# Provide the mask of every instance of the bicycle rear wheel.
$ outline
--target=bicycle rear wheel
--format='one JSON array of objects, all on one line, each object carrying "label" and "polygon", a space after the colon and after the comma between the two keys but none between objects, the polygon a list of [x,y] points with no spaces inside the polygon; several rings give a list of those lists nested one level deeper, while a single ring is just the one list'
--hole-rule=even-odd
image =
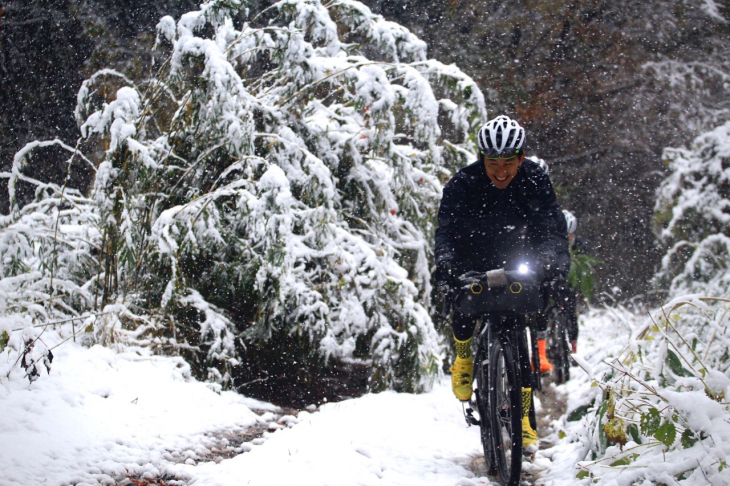
[{"label": "bicycle rear wheel", "polygon": [[497,475],[497,465],[494,453],[494,444],[491,431],[492,431],[488,403],[489,399],[488,394],[489,387],[488,380],[488,370],[489,362],[485,352],[481,351],[486,348],[486,337],[484,337],[483,348],[481,343],[475,359],[475,368],[476,388],[474,395],[480,420],[480,433],[484,454],[487,474],[492,476]]},{"label": "bicycle rear wheel", "polygon": [[513,353],[512,347],[506,339],[496,339],[492,343],[489,355],[489,398],[488,402],[494,452],[499,477],[502,484],[509,486],[515,486],[519,483],[522,463],[522,406],[518,364]]}]

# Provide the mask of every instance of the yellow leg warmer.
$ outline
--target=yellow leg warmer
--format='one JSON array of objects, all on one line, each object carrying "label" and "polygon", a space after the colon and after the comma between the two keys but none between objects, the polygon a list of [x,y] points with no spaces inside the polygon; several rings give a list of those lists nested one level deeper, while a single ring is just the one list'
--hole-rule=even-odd
[{"label": "yellow leg warmer", "polygon": [[532,401],[532,388],[522,388],[522,406],[523,410],[522,427],[522,435],[523,447],[524,449],[531,448],[536,449],[538,445],[539,441],[537,432],[532,428],[529,419],[529,413]]}]

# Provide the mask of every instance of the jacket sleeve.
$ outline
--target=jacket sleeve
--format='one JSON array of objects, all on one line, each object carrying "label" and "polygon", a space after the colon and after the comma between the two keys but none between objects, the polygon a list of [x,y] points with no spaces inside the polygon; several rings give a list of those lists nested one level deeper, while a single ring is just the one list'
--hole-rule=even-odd
[{"label": "jacket sleeve", "polygon": [[463,181],[458,173],[444,186],[442,199],[440,205],[438,215],[438,226],[435,233],[435,260],[437,265],[442,262],[446,261],[455,262],[457,255],[457,249],[460,243],[459,222],[463,214],[464,204],[463,197],[465,193],[463,186]]},{"label": "jacket sleeve", "polygon": [[547,175],[540,173],[535,173],[529,182],[536,186],[529,204],[531,233],[533,237],[533,246],[536,252],[536,263],[544,269],[546,279],[552,279],[562,277],[566,277],[570,267],[569,243],[567,237],[567,228],[565,219],[557,200],[553,187]]}]

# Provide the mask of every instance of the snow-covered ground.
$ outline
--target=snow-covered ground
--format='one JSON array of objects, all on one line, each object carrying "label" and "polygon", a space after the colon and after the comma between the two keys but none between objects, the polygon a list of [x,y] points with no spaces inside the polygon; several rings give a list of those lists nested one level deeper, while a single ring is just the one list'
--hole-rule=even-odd
[{"label": "snow-covered ground", "polygon": [[[494,484],[485,476],[478,427],[466,427],[460,403],[452,396],[447,378],[436,384],[430,393],[415,395],[388,392],[370,395],[283,417],[277,407],[228,392],[220,393],[188,377],[187,366],[178,359],[144,356],[131,352],[119,354],[102,347],[85,348],[69,342],[56,349],[51,373],[30,384],[19,370],[0,380],[0,485],[122,484],[127,477],[141,481],[164,480],[166,484],[223,485],[468,485]],[[555,421],[551,439],[557,446],[538,452],[533,464],[524,464],[539,484],[574,484],[580,444],[556,437],[565,422]],[[599,321],[585,321],[580,354],[594,354],[596,342],[605,342],[606,333],[620,333]],[[262,438],[237,445],[224,439],[262,422],[268,429]],[[587,375],[574,367],[572,381],[559,389],[579,398],[589,386]]]}]

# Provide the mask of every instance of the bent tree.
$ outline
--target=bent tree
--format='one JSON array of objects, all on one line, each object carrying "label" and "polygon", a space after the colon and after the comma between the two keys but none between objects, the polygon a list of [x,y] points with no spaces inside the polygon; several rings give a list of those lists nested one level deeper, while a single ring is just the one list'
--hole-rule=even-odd
[{"label": "bent tree", "polygon": [[[86,338],[98,343],[147,346],[160,353],[179,354],[188,360],[196,376],[227,386],[258,383],[261,390],[297,380],[308,394],[316,384],[311,377],[334,370],[363,369],[371,389],[421,390],[438,369],[441,342],[431,319],[430,246],[443,179],[470,160],[473,128],[486,118],[483,96],[473,81],[454,66],[426,58],[426,45],[406,29],[371,13],[368,8],[352,0],[284,0],[256,13],[237,0],[213,0],[176,20],[165,16],[158,25],[157,55],[146,80],[130,80],[111,70],[98,71],[80,88],[76,113],[81,135],[76,146],[58,141],[31,143],[16,155],[9,179],[11,214],[2,218],[1,274],[7,312],[27,324],[85,315]],[[49,144],[69,151],[69,174],[81,164],[93,167],[94,181],[88,194],[29,176],[39,148]],[[35,200],[23,206],[14,195],[18,184],[35,187]]]}]

